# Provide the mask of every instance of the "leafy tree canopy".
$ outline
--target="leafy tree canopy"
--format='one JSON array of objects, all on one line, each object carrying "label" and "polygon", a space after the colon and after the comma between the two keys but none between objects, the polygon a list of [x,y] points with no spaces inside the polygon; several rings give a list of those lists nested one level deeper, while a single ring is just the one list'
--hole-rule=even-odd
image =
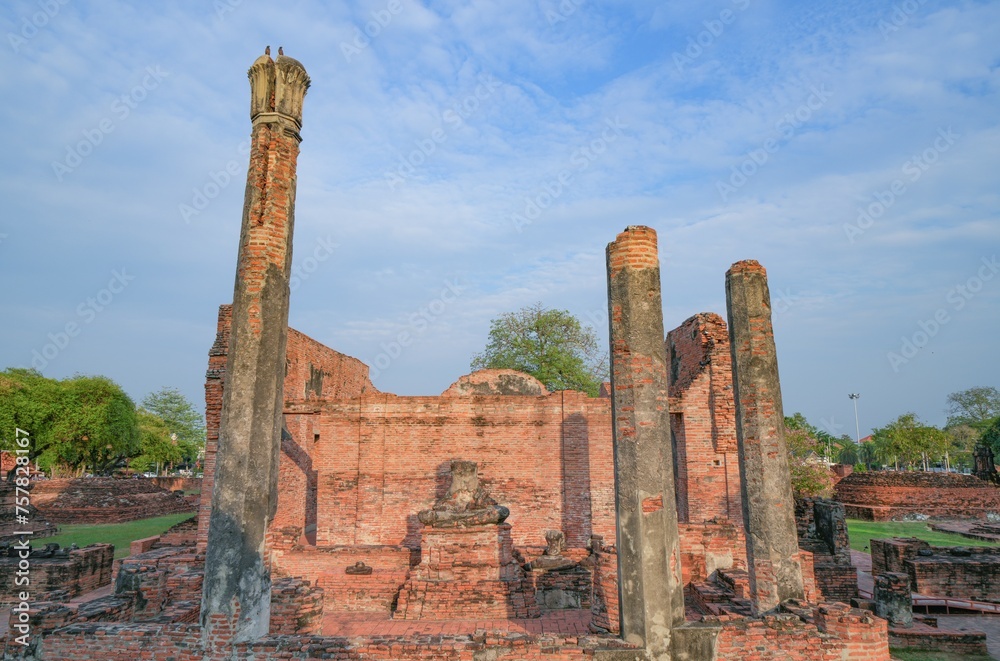
[{"label": "leafy tree canopy", "polygon": [[146,396],[142,401],[142,408],[160,418],[168,430],[167,438],[171,438],[172,433],[176,435],[176,446],[182,455],[180,459],[169,461],[174,462],[185,460],[193,461],[205,444],[205,425],[203,415],[175,388],[165,387]]},{"label": "leafy tree canopy", "polygon": [[833,484],[832,473],[822,458],[826,451],[825,442],[820,442],[809,430],[814,429],[799,412],[785,419],[786,432],[785,438],[789,454],[789,469],[793,492],[796,497],[828,497],[832,494]]},{"label": "leafy tree canopy", "polygon": [[943,431],[933,426],[923,424],[914,413],[906,413],[884,427],[874,430],[872,442],[875,446],[877,454],[885,463],[904,464],[911,465],[928,457],[940,458],[949,450],[950,437]]},{"label": "leafy tree canopy", "polygon": [[12,368],[0,373],[0,421],[8,430],[15,426],[30,432],[32,439],[32,456],[44,470],[52,466],[87,467],[98,473],[109,472],[124,464],[127,458],[137,453],[139,445],[135,405],[125,392],[112,380],[98,376],[77,376],[60,381],[46,378],[36,371]]},{"label": "leafy tree canopy", "polygon": [[983,433],[1000,415],[1000,392],[994,387],[974,387],[966,390],[949,394],[947,398],[948,426],[967,425]]},{"label": "leafy tree canopy", "polygon": [[857,443],[846,434],[835,436],[824,430],[820,429],[808,422],[803,413],[797,412],[790,416],[786,416],[784,420],[786,429],[790,431],[804,431],[807,436],[816,441],[816,447],[812,449],[819,455],[826,456],[832,461],[850,464],[856,463]]},{"label": "leafy tree canopy", "polygon": [[138,472],[144,472],[159,466],[182,461],[183,457],[181,446],[179,441],[172,438],[172,433],[168,423],[159,416],[144,409],[140,408],[137,412],[140,454],[130,460],[129,466]]},{"label": "leafy tree canopy", "polygon": [[503,314],[491,322],[488,344],[482,353],[475,355],[471,363],[471,369],[515,369],[529,374],[541,381],[549,391],[573,389],[597,396],[601,382],[608,376],[607,353],[600,350],[595,333],[566,310],[545,309],[540,302],[515,312]]}]

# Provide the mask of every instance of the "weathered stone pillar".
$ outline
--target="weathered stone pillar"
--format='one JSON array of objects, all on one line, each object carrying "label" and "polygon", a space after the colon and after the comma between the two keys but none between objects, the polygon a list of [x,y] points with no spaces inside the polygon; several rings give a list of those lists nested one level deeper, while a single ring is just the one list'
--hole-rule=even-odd
[{"label": "weathered stone pillar", "polygon": [[252,640],[268,633],[270,610],[270,575],[265,553],[265,531],[275,512],[282,411],[297,157],[299,149],[303,99],[310,81],[301,63],[280,54],[273,62],[267,50],[250,68],[252,130],[251,148],[235,285],[230,346],[227,359],[207,544],[201,615],[205,645],[210,646]]},{"label": "weathered stone pillar", "polygon": [[648,227],[630,226],[607,247],[613,424],[621,632],[625,641],[644,646],[651,659],[669,659],[671,629],[685,622],[668,401],[668,389],[656,231]]},{"label": "weathered stone pillar", "polygon": [[755,612],[770,611],[787,598],[804,599],[803,577],[798,554],[798,544],[784,427],[782,401],[771,318],[770,298],[765,269],[753,259],[734,264],[725,276],[736,416],[738,448],[751,596]]},{"label": "weathered stone pillar", "polygon": [[875,603],[875,611],[877,615],[887,620],[891,627],[910,628],[913,623],[912,600],[911,587],[909,574],[891,572],[875,576],[873,596]]}]

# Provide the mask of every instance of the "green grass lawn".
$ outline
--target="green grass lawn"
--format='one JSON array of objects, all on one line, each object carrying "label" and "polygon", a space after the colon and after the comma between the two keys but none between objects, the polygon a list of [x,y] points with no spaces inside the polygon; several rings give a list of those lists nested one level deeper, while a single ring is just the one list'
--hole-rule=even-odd
[{"label": "green grass lawn", "polygon": [[872,538],[907,537],[915,537],[923,540],[934,546],[998,546],[998,544],[964,537],[960,535],[931,530],[925,522],[871,522],[852,519],[848,519],[847,522],[851,546],[853,550],[864,551]]},{"label": "green grass lawn", "polygon": [[129,553],[129,546],[132,541],[160,534],[172,526],[195,516],[193,513],[180,513],[123,523],[92,525],[88,524],[68,525],[60,526],[60,533],[55,536],[34,540],[31,546],[40,547],[47,543],[55,542],[65,547],[75,542],[80,548],[95,543],[110,543],[115,545],[115,559],[127,557]]}]

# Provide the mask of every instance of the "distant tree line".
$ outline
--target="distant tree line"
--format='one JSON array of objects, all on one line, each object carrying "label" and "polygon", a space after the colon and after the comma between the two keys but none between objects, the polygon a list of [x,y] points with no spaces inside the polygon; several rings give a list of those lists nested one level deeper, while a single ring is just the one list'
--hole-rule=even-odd
[{"label": "distant tree line", "polygon": [[981,442],[990,446],[1000,459],[1000,391],[993,387],[975,387],[947,395],[948,420],[943,429],[923,423],[915,413],[907,412],[885,426],[874,429],[870,439],[859,444],[846,435],[835,436],[810,424],[800,412],[785,418],[786,440],[789,449],[793,488],[801,495],[826,495],[829,491],[829,473],[821,459],[853,465],[860,470],[875,470],[884,468],[929,470],[936,467],[947,469],[972,467],[975,444]]},{"label": "distant tree line", "polygon": [[4,430],[1,449],[13,450],[14,427],[28,431],[32,439],[31,459],[43,471],[61,475],[85,474],[108,475],[127,468],[140,472],[171,466],[178,467],[195,463],[204,447],[205,431],[203,418],[178,390],[166,387],[147,396],[139,406],[112,380],[102,376],[76,376],[62,380],[50,379],[33,370],[10,368],[0,373],[0,429]]}]

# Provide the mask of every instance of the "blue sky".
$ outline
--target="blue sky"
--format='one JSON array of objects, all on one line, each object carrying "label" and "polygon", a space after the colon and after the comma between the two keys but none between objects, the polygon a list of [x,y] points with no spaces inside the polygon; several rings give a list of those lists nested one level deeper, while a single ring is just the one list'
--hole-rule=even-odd
[{"label": "blue sky", "polygon": [[[6,156],[0,163],[4,212],[0,218],[0,366],[40,366],[48,377],[105,373],[137,399],[162,386],[178,387],[199,405],[218,304],[231,300],[250,128],[246,69],[268,44],[302,61],[313,79],[305,104],[298,186],[290,325],[377,368],[376,386],[400,394],[437,394],[468,370],[469,360],[484,346],[491,317],[536,302],[573,312],[607,340],[604,248],[627,224],[648,224],[659,231],[666,327],[704,310],[725,314],[724,273],[735,260],[755,258],[768,268],[785,406],[839,434],[855,432],[849,392],[860,392],[861,435],[907,411],[942,425],[947,393],[975,386],[999,386],[1000,222],[1000,3],[729,0],[673,3],[524,0],[321,2],[226,0],[159,4],[39,0],[6,2],[1,10],[0,85]],[[406,347],[392,345],[403,331],[413,340]]]}]

